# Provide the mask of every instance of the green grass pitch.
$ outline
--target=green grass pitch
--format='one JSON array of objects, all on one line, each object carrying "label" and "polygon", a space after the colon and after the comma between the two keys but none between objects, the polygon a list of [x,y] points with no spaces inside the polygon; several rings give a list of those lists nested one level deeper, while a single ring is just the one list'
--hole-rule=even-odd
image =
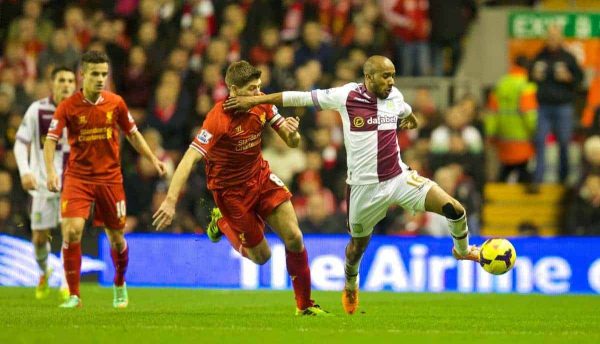
[{"label": "green grass pitch", "polygon": [[314,292],[313,297],[326,309],[336,315],[329,318],[295,318],[292,291],[245,291],[129,288],[130,304],[127,310],[112,309],[112,289],[88,284],[82,286],[83,308],[71,310],[58,309],[58,293],[54,292],[47,300],[35,301],[32,288],[0,288],[0,343],[133,343],[137,344],[160,343],[348,343],[548,343],[600,343],[600,296],[592,295],[551,296],[537,295],[463,294],[422,294],[385,292],[360,294],[361,312],[349,317],[342,312],[339,292]]}]

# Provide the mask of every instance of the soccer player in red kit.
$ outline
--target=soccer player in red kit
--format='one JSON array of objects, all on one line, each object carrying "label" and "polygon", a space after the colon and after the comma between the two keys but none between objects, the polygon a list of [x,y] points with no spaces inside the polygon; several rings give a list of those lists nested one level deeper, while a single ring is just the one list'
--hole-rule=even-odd
[{"label": "soccer player in red kit", "polygon": [[[296,314],[316,316],[330,315],[311,300],[311,280],[307,254],[294,210],[290,200],[291,194],[280,179],[270,171],[268,162],[263,159],[261,152],[262,130],[269,124],[290,147],[297,147],[300,141],[298,118],[282,118],[274,105],[260,105],[243,112],[225,112],[222,107],[222,102],[218,102],[207,115],[202,127],[176,169],[165,200],[153,217],[153,224],[159,230],[169,225],[175,214],[175,206],[181,190],[196,162],[205,158],[208,189],[212,190],[217,209],[213,209],[213,218],[207,232],[212,241],[218,241],[223,233],[232,246],[244,256],[260,266],[270,259],[271,251],[264,236],[265,220],[283,241],[286,249],[286,266],[291,277],[297,305]],[[231,96],[260,94],[261,72],[246,61],[240,61],[231,64],[227,70],[225,80]]]},{"label": "soccer player in red kit", "polygon": [[65,127],[71,149],[70,155],[64,177],[61,199],[61,203],[64,268],[67,281],[69,286],[70,296],[60,307],[65,308],[81,307],[79,286],[81,265],[81,239],[85,221],[89,215],[91,202],[95,202],[94,226],[103,226],[111,244],[111,254],[115,270],[113,307],[124,308],[128,306],[128,296],[124,277],[128,263],[128,248],[123,233],[126,216],[126,209],[120,162],[119,135],[119,128],[124,132],[127,139],[138,152],[151,161],[161,177],[165,172],[165,167],[153,154],[135,124],[123,99],[114,93],[103,90],[109,73],[109,60],[106,54],[96,51],[88,51],[81,58],[83,82],[83,89],[62,102],[58,107],[50,124],[44,147],[44,158],[48,177],[47,182],[49,191],[58,192],[60,189],[60,181],[53,164],[55,147]]}]

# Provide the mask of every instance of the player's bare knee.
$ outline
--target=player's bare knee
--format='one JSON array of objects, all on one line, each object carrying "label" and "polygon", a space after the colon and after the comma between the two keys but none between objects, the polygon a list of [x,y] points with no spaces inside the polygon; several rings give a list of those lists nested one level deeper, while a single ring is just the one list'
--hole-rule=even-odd
[{"label": "player's bare knee", "polygon": [[303,238],[301,233],[298,229],[298,231],[294,231],[288,234],[283,238],[282,239],[287,250],[295,252],[299,252],[303,247]]},{"label": "player's bare knee", "polygon": [[105,231],[111,244],[111,247],[118,249],[122,248],[125,244],[125,241],[123,232],[119,230],[112,230],[107,228]]},{"label": "player's bare knee", "polygon": [[451,202],[447,202],[446,204],[442,206],[442,211],[444,214],[444,216],[452,220],[457,220],[461,218],[465,213],[465,210],[463,206],[456,200],[452,199],[452,201]]},{"label": "player's bare knee", "polygon": [[253,257],[252,261],[258,265],[263,265],[267,263],[270,259],[271,258],[271,254],[270,249],[269,251],[263,252],[261,252],[257,255]]},{"label": "player's bare knee", "polygon": [[62,229],[62,233],[64,238],[68,238],[70,242],[75,241],[76,239],[82,231],[78,227],[73,224],[68,224],[64,225]]},{"label": "player's bare knee", "polygon": [[112,239],[108,240],[110,241],[111,248],[116,250],[120,252],[121,251],[124,249],[125,249],[125,242],[124,238],[119,238],[121,239]]},{"label": "player's bare knee", "polygon": [[33,245],[37,247],[40,247],[45,245],[47,241],[47,237],[44,235],[42,235],[46,233],[34,232],[33,231],[32,241]]}]

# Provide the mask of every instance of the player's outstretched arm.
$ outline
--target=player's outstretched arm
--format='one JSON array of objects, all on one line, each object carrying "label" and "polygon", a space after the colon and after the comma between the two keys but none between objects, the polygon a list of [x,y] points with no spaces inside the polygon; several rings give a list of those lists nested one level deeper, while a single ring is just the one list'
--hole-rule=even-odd
[{"label": "player's outstretched arm", "polygon": [[223,109],[226,111],[245,111],[250,109],[255,106],[262,104],[270,104],[278,106],[283,106],[283,101],[282,92],[277,93],[255,96],[232,96],[227,99],[223,104]]},{"label": "player's outstretched arm", "polygon": [[136,130],[136,131],[126,136],[128,140],[137,152],[139,153],[151,162],[161,177],[166,174],[166,168],[163,162],[160,161],[153,153],[150,149],[145,140],[140,132]]},{"label": "player's outstretched arm", "polygon": [[280,107],[300,107],[315,106],[314,102],[312,98],[311,92],[288,91],[265,95],[253,96],[235,96],[229,97],[223,104],[224,111],[245,111],[259,104],[271,104]]},{"label": "player's outstretched arm", "polygon": [[299,127],[299,121],[300,121],[299,117],[287,117],[277,131],[278,134],[290,148],[294,148],[298,147],[301,139],[301,136],[298,131]]},{"label": "player's outstretched arm", "polygon": [[44,143],[44,148],[43,150],[44,154],[44,158],[47,174],[47,187],[49,191],[54,192],[59,192],[59,178],[54,167],[53,161],[56,149],[57,141],[47,137]]},{"label": "player's outstretched arm", "polygon": [[153,224],[158,232],[171,224],[175,214],[175,207],[181,190],[187,181],[194,166],[197,162],[203,158],[202,154],[195,149],[189,148],[178,165],[175,171],[168,190],[167,196],[159,208],[153,216]]}]

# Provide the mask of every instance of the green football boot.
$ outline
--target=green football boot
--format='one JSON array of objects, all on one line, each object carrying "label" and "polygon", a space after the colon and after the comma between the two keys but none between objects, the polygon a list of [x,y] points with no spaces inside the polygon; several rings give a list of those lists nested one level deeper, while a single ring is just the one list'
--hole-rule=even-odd
[{"label": "green football boot", "polygon": [[334,315],[330,313],[329,312],[322,309],[319,305],[315,304],[312,306],[308,307],[304,310],[296,309],[296,316],[322,316],[329,317]]},{"label": "green football boot", "polygon": [[76,295],[71,295],[65,302],[60,305],[59,304],[59,308],[78,308],[82,307],[82,303],[80,298]]},{"label": "green football boot", "polygon": [[35,292],[35,298],[39,300],[46,298],[49,294],[50,293],[50,289],[48,283],[48,281],[53,272],[52,268],[48,268],[46,272],[40,276],[38,284],[36,287]]},{"label": "green football boot", "polygon": [[211,214],[211,220],[207,227],[206,233],[211,242],[216,243],[220,241],[223,235],[223,234],[219,229],[217,224],[218,220],[222,218],[222,215],[220,211],[217,207],[216,207],[212,209]]},{"label": "green football boot", "polygon": [[127,308],[128,304],[128,295],[127,290],[125,282],[123,285],[119,287],[120,286],[113,285],[113,307],[116,308]]}]

